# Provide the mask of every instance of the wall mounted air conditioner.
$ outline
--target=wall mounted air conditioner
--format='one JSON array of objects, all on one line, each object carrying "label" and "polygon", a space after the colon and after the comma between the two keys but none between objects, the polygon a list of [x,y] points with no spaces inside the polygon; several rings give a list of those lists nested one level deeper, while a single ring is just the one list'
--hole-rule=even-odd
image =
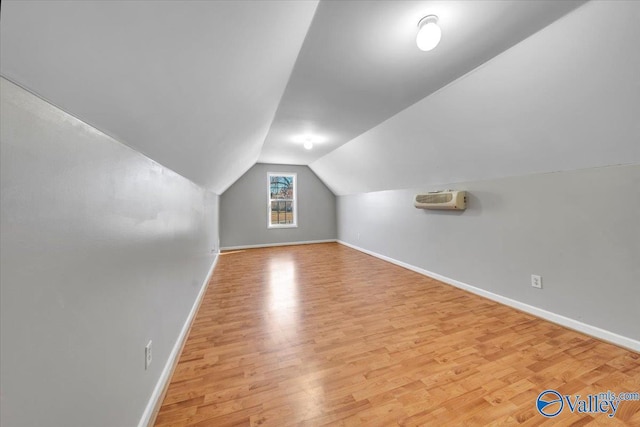
[{"label": "wall mounted air conditioner", "polygon": [[454,210],[462,210],[466,209],[466,191],[446,190],[448,191],[441,191],[431,192],[424,194],[417,194],[414,198],[414,205],[416,208],[427,209]]}]

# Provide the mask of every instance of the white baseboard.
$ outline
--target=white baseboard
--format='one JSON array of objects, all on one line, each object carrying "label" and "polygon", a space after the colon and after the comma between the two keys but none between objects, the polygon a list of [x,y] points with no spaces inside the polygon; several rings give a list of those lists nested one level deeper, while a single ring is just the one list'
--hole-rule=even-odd
[{"label": "white baseboard", "polygon": [[500,303],[528,313],[554,323],[636,352],[640,353],[640,341],[617,334],[543,309],[506,297],[491,292],[432,272],[351,244],[337,239],[337,242],[343,245],[367,254],[429,277]]},{"label": "white baseboard", "polygon": [[328,239],[326,240],[319,240],[305,241],[293,242],[271,243],[264,244],[246,245],[235,246],[221,247],[220,250],[223,251],[235,250],[248,249],[259,248],[272,247],[283,246],[302,245],[309,244],[328,243],[337,242],[337,239]]},{"label": "white baseboard", "polygon": [[140,420],[138,427],[150,427],[149,424],[154,421],[156,409],[161,402],[159,400],[163,397],[163,393],[172,373],[173,369],[188,333],[193,320],[208,286],[207,286],[219,259],[219,253],[217,253],[208,272],[194,303],[175,343],[164,367],[154,389]]}]

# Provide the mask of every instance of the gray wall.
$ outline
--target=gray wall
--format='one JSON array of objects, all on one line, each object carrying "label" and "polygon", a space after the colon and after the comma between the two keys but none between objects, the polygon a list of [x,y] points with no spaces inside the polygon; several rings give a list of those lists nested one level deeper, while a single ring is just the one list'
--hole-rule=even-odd
[{"label": "gray wall", "polygon": [[[590,1],[454,82],[309,165],[338,196],[338,239],[503,296],[638,340],[640,336],[640,269],[639,174],[640,142],[640,51],[636,45],[640,35],[640,2]],[[465,213],[421,211],[411,207],[414,192],[461,187],[471,192],[470,208]],[[530,274],[543,275],[543,291],[530,286]]]},{"label": "gray wall", "polygon": [[[640,341],[640,287],[640,223],[638,217],[640,210],[640,165],[628,165],[453,184],[407,190],[393,190],[338,197],[338,237],[343,241],[494,293],[550,311]],[[415,193],[443,188],[469,190],[469,207],[465,212],[420,210],[413,207],[412,198]],[[543,276],[543,290],[538,290],[530,286],[531,273]]]},{"label": "gray wall", "polygon": [[[333,239],[337,237],[336,224],[335,196],[307,166],[279,165],[257,163],[220,196],[220,225],[221,247],[226,247],[283,243]],[[267,172],[297,172],[298,228],[267,229],[267,176]]]},{"label": "gray wall", "polygon": [[[0,242],[1,342],[1,424],[8,427],[59,426],[136,426],[213,260],[212,250],[217,244],[217,215],[218,197],[9,82],[1,78],[1,238]],[[153,361],[149,370],[144,370],[144,345],[153,339]]]}]

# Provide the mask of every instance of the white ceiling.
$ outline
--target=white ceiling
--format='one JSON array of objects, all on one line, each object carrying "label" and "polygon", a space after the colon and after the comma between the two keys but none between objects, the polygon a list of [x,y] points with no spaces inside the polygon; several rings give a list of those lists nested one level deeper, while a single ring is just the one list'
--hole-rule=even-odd
[{"label": "white ceiling", "polygon": [[[319,5],[259,158],[260,162],[273,163],[309,164],[468,72],[539,30],[581,4],[583,1],[467,1],[370,1],[321,1]],[[425,52],[418,49],[415,42],[418,22],[423,16],[437,14],[443,35],[440,43],[433,51]],[[311,135],[320,140],[311,151],[305,150],[299,136]]]},{"label": "white ceiling", "polygon": [[255,163],[316,8],[317,1],[292,2],[288,1],[6,1],[2,2],[0,44],[0,71],[3,76],[23,86],[70,113],[197,183],[219,194]]},{"label": "white ceiling", "polygon": [[[45,1],[3,1],[0,38],[1,74],[200,185],[220,194],[256,162],[308,164],[352,140],[482,64],[579,6],[583,1],[326,1],[185,1]],[[421,52],[414,46],[417,20],[430,12],[439,15],[443,34],[441,45],[431,52]],[[311,152],[291,140],[308,133],[320,139]]]},{"label": "white ceiling", "polygon": [[591,1],[448,86],[417,103],[311,164],[311,168],[338,195],[398,189],[421,188],[425,191],[454,187],[456,183],[623,164],[640,164],[640,34],[640,2]]}]

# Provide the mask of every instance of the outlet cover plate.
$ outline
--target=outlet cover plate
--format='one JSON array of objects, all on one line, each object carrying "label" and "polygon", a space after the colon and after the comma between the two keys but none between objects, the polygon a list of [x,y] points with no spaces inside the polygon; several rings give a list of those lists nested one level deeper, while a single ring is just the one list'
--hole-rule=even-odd
[{"label": "outlet cover plate", "polygon": [[538,275],[531,275],[531,286],[535,288],[542,289],[542,277]]}]

